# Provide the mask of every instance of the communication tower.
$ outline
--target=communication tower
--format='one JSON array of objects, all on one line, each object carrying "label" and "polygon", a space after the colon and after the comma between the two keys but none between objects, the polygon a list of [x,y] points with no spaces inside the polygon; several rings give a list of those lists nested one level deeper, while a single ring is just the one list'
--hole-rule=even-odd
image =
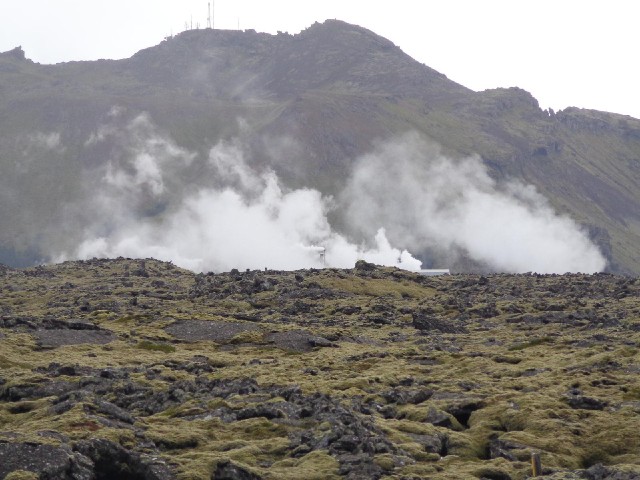
[{"label": "communication tower", "polygon": [[208,29],[212,29],[212,25],[211,8],[211,4],[209,1],[208,6],[208,12],[207,23],[207,27]]}]

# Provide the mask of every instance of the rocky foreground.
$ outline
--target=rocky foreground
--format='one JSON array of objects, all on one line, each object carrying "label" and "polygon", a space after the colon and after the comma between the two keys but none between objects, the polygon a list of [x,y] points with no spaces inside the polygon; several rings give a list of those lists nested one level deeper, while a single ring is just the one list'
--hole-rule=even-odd
[{"label": "rocky foreground", "polygon": [[0,479],[206,479],[229,480],[286,479],[523,479],[532,475],[531,453],[540,454],[543,479],[640,479],[640,280],[609,275],[518,275],[426,277],[360,262],[354,270],[255,271],[197,275],[160,261],[119,259],[78,262],[20,270],[0,267]]}]

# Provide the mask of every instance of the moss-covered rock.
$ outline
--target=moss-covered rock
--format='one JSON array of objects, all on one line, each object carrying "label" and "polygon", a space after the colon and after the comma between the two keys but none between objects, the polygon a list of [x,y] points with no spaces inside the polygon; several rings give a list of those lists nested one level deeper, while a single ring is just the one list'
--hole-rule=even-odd
[{"label": "moss-covered rock", "polygon": [[[33,270],[7,270],[0,280],[2,314],[0,326],[0,450],[27,449],[30,457],[43,460],[50,451],[62,468],[106,469],[94,460],[100,452],[124,468],[182,479],[208,479],[234,474],[266,479],[307,479],[365,478],[500,478],[523,479],[531,474],[530,454],[538,453],[548,478],[586,478],[598,471],[631,476],[640,463],[636,445],[640,443],[640,328],[640,281],[608,275],[517,275],[424,277],[390,268],[288,272],[248,272],[200,276],[158,261],[144,260],[144,275],[133,275],[141,261],[120,259],[62,263]],[[51,343],[42,349],[47,332],[105,332],[110,342]],[[26,465],[0,462],[12,477],[41,475]],[[86,302],[106,308],[85,309]],[[157,294],[157,290],[173,292],[171,296]],[[139,303],[129,302],[134,291]]]}]

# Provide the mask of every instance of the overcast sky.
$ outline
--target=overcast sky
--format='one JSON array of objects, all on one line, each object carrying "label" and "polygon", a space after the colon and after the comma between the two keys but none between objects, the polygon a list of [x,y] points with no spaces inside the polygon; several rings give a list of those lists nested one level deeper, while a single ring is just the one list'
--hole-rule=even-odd
[{"label": "overcast sky", "polygon": [[254,29],[275,34],[278,30],[296,33],[317,21],[336,18],[368,28],[392,41],[415,59],[443,73],[453,80],[475,90],[500,87],[518,86],[532,93],[544,108],[560,109],[570,106],[603,110],[640,117],[640,68],[638,61],[640,2],[632,0],[310,0],[104,0],[0,0],[0,52],[21,45],[30,59],[40,63],[128,57],[139,50],[159,43],[165,36],[183,31],[187,25],[207,27],[207,2],[214,2],[214,27],[229,29]]}]

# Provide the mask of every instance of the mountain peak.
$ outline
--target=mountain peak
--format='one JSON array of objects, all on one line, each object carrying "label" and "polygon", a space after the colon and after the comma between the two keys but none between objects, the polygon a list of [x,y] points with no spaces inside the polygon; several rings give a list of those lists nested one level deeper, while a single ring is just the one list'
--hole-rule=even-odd
[{"label": "mountain peak", "polygon": [[13,49],[5,52],[0,52],[0,57],[8,58],[21,61],[26,61],[27,59],[24,51],[21,46],[18,46]]},{"label": "mountain peak", "polygon": [[237,78],[243,78],[242,87],[290,98],[310,91],[323,90],[389,95],[402,94],[434,99],[458,97],[471,91],[450,80],[444,75],[414,60],[391,41],[365,28],[339,20],[327,20],[321,24],[317,22],[296,35],[259,33],[254,30],[188,30],[168,39],[160,45],[138,52],[132,59],[131,65],[141,76],[150,80],[183,85],[204,91],[215,87],[217,93],[226,92],[233,97],[239,92]]},{"label": "mountain peak", "polygon": [[313,36],[318,37],[324,40],[330,40],[342,42],[345,40],[345,36],[349,36],[353,40],[368,41],[377,43],[380,46],[400,49],[393,42],[363,27],[340,20],[334,19],[328,19],[321,23],[316,22],[306,29],[302,31],[299,35],[304,36]]}]

